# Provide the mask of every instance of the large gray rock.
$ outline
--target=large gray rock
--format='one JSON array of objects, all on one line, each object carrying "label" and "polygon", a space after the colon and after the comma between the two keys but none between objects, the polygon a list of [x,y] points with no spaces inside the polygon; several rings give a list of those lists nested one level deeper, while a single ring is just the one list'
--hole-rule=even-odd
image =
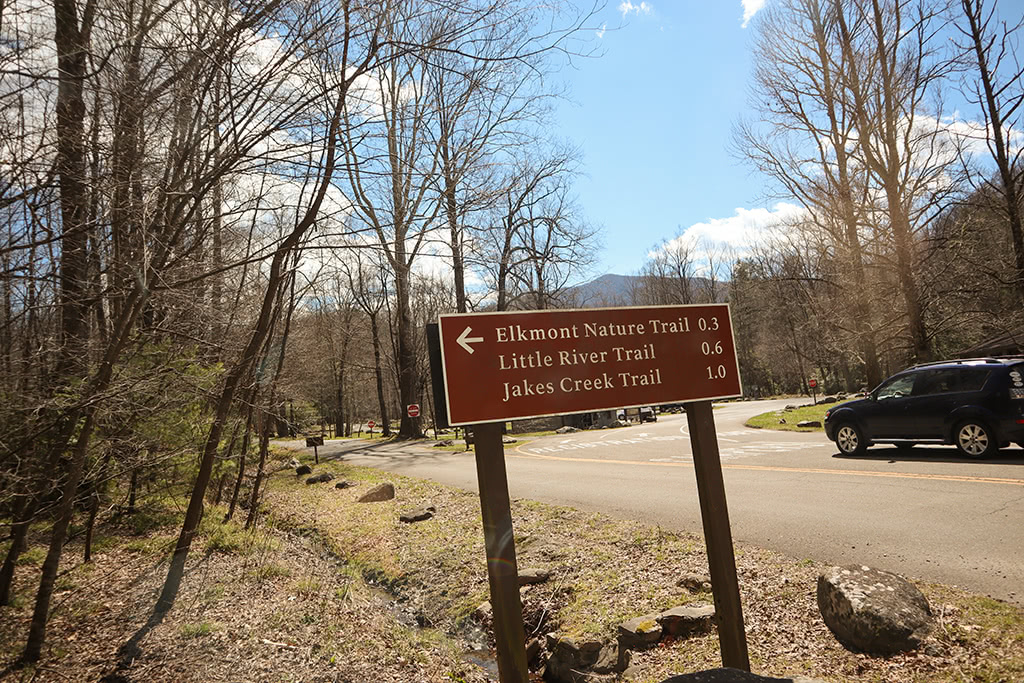
[{"label": "large gray rock", "polygon": [[658,615],[651,614],[635,618],[623,623],[618,626],[618,638],[620,646],[627,649],[641,649],[655,645],[662,635],[662,627],[658,620]]},{"label": "large gray rock", "polygon": [[296,476],[300,476],[306,474],[312,474],[312,468],[308,465],[301,465],[296,468]]},{"label": "large gray rock", "polygon": [[383,483],[376,486],[371,489],[356,501],[360,503],[375,502],[379,502],[393,499],[395,496],[395,490],[393,484],[389,483]]},{"label": "large gray rock", "polygon": [[657,617],[657,621],[662,627],[664,633],[673,636],[685,636],[710,633],[714,627],[715,607],[708,605],[699,606],[683,606],[672,608],[662,613]]},{"label": "large gray rock", "polygon": [[889,655],[914,649],[920,646],[933,627],[934,619],[926,598],[913,584],[893,573],[864,566],[833,567],[817,579],[817,602],[824,621],[840,643],[848,648],[878,655]]},{"label": "large gray rock", "polygon": [[580,431],[579,429],[571,426],[564,426],[555,430],[555,433],[560,434],[565,434],[574,433]]},{"label": "large gray rock", "polygon": [[820,681],[800,676],[793,678],[778,678],[762,676],[732,668],[720,668],[675,676],[661,682],[663,683],[821,683]]}]

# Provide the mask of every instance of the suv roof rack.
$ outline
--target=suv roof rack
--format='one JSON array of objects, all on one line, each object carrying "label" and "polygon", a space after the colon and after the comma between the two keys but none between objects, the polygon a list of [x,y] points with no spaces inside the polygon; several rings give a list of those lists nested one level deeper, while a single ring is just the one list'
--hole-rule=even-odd
[{"label": "suv roof rack", "polygon": [[985,357],[967,358],[928,362],[914,365],[911,369],[921,368],[940,365],[956,365],[968,363],[986,363],[999,364],[1016,361],[1024,361],[1024,356],[1001,356],[999,357]]}]

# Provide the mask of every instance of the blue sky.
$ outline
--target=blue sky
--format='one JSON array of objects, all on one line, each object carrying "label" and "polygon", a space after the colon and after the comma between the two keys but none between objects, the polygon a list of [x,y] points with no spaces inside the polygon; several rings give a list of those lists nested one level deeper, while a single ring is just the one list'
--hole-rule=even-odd
[{"label": "blue sky", "polygon": [[571,100],[558,108],[556,122],[563,134],[581,148],[586,176],[576,181],[577,196],[589,220],[604,227],[604,248],[595,275],[609,272],[628,274],[637,271],[652,246],[686,228],[730,237],[742,226],[760,224],[777,204],[764,199],[764,182],[728,152],[732,125],[744,111],[751,66],[749,54],[750,29],[743,27],[746,3],[748,15],[763,3],[755,0],[655,0],[649,2],[611,0],[595,22],[608,28],[595,41],[600,57],[574,60],[574,68],[561,73],[571,88]]}]

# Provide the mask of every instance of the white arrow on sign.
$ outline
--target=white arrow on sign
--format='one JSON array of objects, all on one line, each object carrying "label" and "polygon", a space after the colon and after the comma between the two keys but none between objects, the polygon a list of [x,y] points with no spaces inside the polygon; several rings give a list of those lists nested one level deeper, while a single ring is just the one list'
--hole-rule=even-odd
[{"label": "white arrow on sign", "polygon": [[469,344],[484,341],[484,337],[471,337],[467,336],[472,332],[471,327],[467,326],[459,336],[456,341],[470,354],[474,353],[474,349]]}]

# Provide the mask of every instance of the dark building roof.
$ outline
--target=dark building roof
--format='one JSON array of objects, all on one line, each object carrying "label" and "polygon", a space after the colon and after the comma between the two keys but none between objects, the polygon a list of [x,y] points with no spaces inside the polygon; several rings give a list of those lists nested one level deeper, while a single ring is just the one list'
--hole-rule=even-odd
[{"label": "dark building roof", "polygon": [[1024,352],[1024,329],[1017,329],[1008,331],[998,336],[986,340],[978,344],[961,350],[957,353],[957,357],[964,358],[987,356],[1020,355]]}]

